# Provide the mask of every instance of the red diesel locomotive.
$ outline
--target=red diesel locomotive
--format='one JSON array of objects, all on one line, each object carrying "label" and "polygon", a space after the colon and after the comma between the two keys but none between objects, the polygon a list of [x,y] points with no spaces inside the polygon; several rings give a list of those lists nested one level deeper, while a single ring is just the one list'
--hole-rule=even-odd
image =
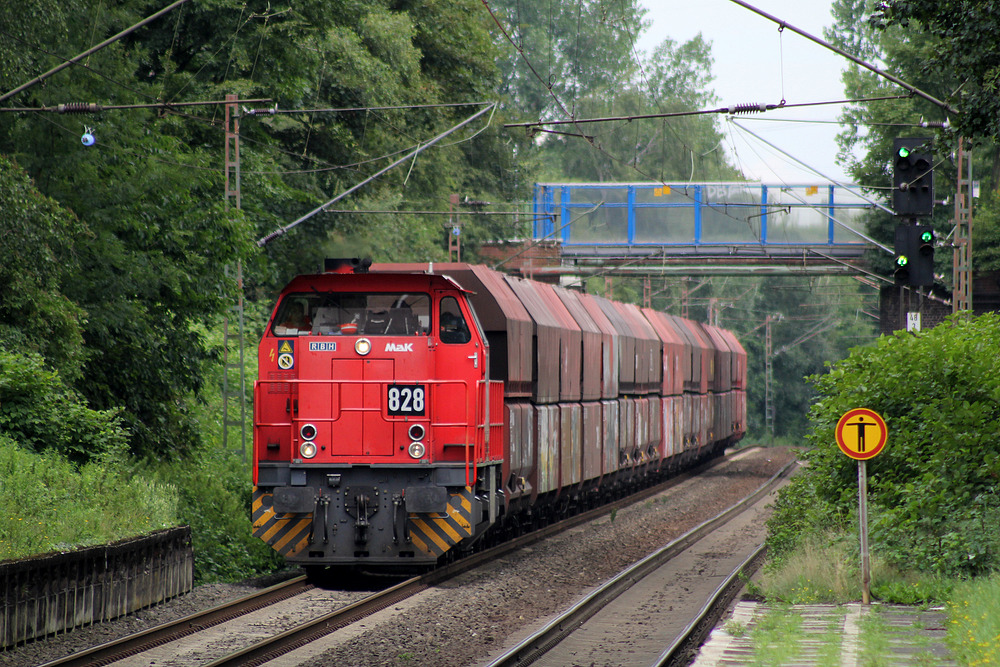
[{"label": "red diesel locomotive", "polygon": [[328,263],[327,273],[295,277],[282,291],[261,342],[254,405],[253,533],[294,563],[312,569],[342,565],[384,570],[412,570],[429,567],[489,535],[496,537],[628,490],[660,473],[672,471],[719,452],[743,437],[746,411],[746,353],[733,334],[719,328],[467,264],[372,265],[353,260]]}]

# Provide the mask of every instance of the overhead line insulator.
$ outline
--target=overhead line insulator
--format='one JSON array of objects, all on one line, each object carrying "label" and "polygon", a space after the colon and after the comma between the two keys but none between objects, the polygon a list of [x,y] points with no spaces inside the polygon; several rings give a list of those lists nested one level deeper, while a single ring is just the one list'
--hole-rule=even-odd
[{"label": "overhead line insulator", "polygon": [[101,105],[94,103],[69,103],[67,104],[59,104],[56,108],[59,114],[74,113],[94,113],[104,110]]},{"label": "overhead line insulator", "polygon": [[757,104],[753,103],[743,103],[745,104],[730,105],[728,108],[728,113],[733,114],[761,113],[770,109],[776,108],[776,105],[770,105],[762,103]]}]

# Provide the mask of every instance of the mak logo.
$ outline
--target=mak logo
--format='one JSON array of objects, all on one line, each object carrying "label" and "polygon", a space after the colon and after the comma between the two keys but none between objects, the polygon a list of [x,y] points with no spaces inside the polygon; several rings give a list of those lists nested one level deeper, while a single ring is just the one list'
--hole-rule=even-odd
[{"label": "mak logo", "polygon": [[385,348],[384,352],[413,352],[413,343],[399,344],[391,342],[387,342]]}]

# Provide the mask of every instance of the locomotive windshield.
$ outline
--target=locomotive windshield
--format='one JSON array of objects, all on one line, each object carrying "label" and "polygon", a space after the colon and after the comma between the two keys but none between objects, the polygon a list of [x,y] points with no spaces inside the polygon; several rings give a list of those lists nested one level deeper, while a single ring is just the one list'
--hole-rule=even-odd
[{"label": "locomotive windshield", "polygon": [[367,335],[420,336],[427,335],[430,327],[430,296],[422,293],[350,293],[317,291],[309,293],[295,293],[287,295],[282,301],[272,324],[272,333],[277,336],[323,335]]}]

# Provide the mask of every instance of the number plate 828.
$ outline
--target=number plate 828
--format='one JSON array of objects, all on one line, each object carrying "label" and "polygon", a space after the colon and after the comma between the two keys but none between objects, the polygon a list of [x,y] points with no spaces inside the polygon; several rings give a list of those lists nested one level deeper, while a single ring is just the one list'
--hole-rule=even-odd
[{"label": "number plate 828", "polygon": [[424,385],[387,385],[387,414],[407,416],[418,415],[424,415],[426,406],[426,389]]}]

